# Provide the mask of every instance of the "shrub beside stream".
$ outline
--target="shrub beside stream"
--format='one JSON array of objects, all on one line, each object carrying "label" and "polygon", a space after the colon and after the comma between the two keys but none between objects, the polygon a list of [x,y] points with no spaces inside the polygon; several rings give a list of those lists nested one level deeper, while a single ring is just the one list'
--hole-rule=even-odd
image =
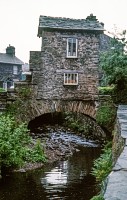
[{"label": "shrub beside stream", "polygon": [[39,141],[35,144],[32,142],[32,138],[29,135],[29,133],[27,127],[25,123],[17,124],[12,116],[8,115],[0,115],[0,162],[1,170],[3,171],[6,169],[12,170],[13,169],[18,168],[24,165],[26,161],[27,162],[45,162],[46,159],[45,156],[43,149]]},{"label": "shrub beside stream", "polygon": [[99,195],[93,197],[91,200],[104,200],[103,196],[103,192],[105,189],[105,182],[106,178],[112,170],[112,143],[109,142],[107,145],[105,145],[104,149],[103,147],[102,153],[99,158],[94,161],[94,165],[92,169],[92,175],[95,176],[97,182],[100,183],[101,190],[102,190]]}]

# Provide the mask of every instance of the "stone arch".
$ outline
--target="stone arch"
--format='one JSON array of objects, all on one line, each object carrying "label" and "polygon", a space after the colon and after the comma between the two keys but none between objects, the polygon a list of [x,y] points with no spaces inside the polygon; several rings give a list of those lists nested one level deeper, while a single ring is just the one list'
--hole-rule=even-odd
[{"label": "stone arch", "polygon": [[66,100],[37,100],[33,102],[31,102],[31,110],[30,121],[31,119],[44,114],[46,113],[61,112],[75,112],[84,114],[89,116],[94,119],[95,119],[96,115],[96,108],[95,101],[86,101]]},{"label": "stone arch", "polygon": [[41,101],[43,100],[39,101],[37,101],[36,104],[34,103],[31,111],[32,113],[31,117],[33,117],[29,120],[32,120],[42,115],[50,113],[58,113],[69,112],[82,114],[88,118],[88,123],[93,125],[94,126],[93,131],[94,129],[94,133],[93,134],[102,140],[107,138],[106,132],[97,124],[95,119],[96,115],[96,107],[95,102],[91,101],[85,102],[87,101],[67,101],[53,100],[54,101],[49,100]]}]

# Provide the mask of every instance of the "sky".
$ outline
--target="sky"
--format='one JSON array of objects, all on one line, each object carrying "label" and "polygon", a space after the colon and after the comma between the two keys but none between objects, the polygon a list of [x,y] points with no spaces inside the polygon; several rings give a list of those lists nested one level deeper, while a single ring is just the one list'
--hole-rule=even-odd
[{"label": "sky", "polygon": [[95,15],[99,21],[99,22],[103,22],[105,26],[104,26],[107,32],[114,32],[119,29],[120,30],[127,30],[127,0],[69,0],[0,0],[0,53],[6,53],[6,47],[10,45],[15,46],[16,56],[25,63],[29,63],[30,55],[30,51],[41,51],[41,38],[38,38],[37,36],[39,21],[39,16],[42,15],[57,17],[63,17],[79,19],[84,19],[91,14]]}]

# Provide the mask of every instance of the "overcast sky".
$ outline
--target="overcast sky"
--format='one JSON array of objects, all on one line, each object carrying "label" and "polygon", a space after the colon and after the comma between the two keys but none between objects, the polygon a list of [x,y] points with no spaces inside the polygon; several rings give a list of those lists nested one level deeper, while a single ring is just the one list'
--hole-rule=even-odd
[{"label": "overcast sky", "polygon": [[77,18],[81,19],[85,18],[92,13],[96,16],[99,21],[105,23],[105,29],[108,31],[114,30],[114,25],[118,28],[123,30],[127,29],[127,0],[68,0],[0,0],[0,52],[5,53],[6,48],[9,44],[15,46],[16,52],[16,56],[24,62],[29,63],[29,51],[41,51],[41,39],[37,37],[38,26],[39,22],[39,16],[42,15],[61,17]]}]

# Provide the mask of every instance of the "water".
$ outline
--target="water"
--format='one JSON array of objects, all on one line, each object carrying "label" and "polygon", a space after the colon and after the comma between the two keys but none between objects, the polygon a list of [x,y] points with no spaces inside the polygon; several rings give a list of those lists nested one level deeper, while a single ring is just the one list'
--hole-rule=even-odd
[{"label": "water", "polygon": [[93,160],[99,156],[100,152],[100,147],[82,147],[80,146],[78,151],[74,153],[74,155],[63,161],[60,161],[56,163],[48,165],[41,169],[36,170],[25,173],[14,173],[9,176],[4,177],[0,182],[0,200],[89,200],[97,193],[98,189],[94,177],[91,176],[91,168],[93,165]]},{"label": "water", "polygon": [[59,141],[57,140],[62,141],[67,144],[68,143],[72,143],[76,145],[77,146],[83,146],[87,147],[85,146],[89,147],[87,146],[95,147],[95,146],[97,147],[98,145],[99,144],[92,140],[86,140],[84,137],[73,134],[72,133],[63,131],[59,132],[55,132],[53,131],[50,135],[49,133],[49,138],[53,139],[51,140],[56,142]]}]

